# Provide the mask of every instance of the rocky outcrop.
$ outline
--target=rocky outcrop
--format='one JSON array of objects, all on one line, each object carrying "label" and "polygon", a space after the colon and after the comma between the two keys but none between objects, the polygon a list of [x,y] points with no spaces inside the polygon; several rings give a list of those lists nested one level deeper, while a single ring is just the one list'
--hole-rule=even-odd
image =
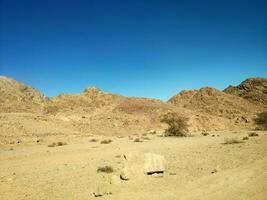
[{"label": "rocky outcrop", "polygon": [[247,79],[237,86],[230,86],[225,89],[224,92],[230,94],[241,97],[257,105],[267,107],[267,79],[263,78],[249,78],[251,79]]}]

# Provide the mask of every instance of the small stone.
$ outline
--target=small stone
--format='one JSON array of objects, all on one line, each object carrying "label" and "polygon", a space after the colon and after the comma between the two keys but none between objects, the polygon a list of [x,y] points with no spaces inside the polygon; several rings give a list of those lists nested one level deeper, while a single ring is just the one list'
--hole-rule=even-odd
[{"label": "small stone", "polygon": [[132,170],[128,167],[124,167],[121,172],[120,177],[122,180],[129,180],[132,176]]},{"label": "small stone", "polygon": [[93,192],[91,193],[93,197],[100,197],[104,195],[104,193],[100,191],[100,189],[101,188],[97,187],[97,191],[95,192]]},{"label": "small stone", "polygon": [[102,193],[92,192],[92,196],[95,197],[100,197],[104,195]]}]

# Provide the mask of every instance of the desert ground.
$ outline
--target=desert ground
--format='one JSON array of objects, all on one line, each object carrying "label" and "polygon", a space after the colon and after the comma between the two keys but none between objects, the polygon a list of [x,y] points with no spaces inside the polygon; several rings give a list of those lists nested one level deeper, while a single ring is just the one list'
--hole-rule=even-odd
[{"label": "desert ground", "polygon": [[[16,144],[1,147],[0,160],[0,189],[1,199],[101,199],[206,199],[230,199],[234,200],[239,199],[266,199],[267,195],[267,131],[254,131],[259,136],[250,137],[246,140],[241,140],[252,131],[224,132],[216,131],[204,136],[200,133],[195,133],[188,137],[181,138],[169,137],[164,137],[160,134],[154,134],[126,136],[102,136],[92,135],[84,137],[76,136],[47,140],[42,140],[38,143]],[[130,154],[137,157],[138,161],[142,162],[143,156],[147,152],[163,155],[166,160],[166,170],[161,178],[137,173],[142,166],[135,168],[137,174],[128,180],[119,179],[123,163],[122,156]],[[97,172],[99,166],[110,166],[115,170],[111,173]],[[241,142],[236,144],[224,144],[227,138],[234,138]],[[61,146],[47,147],[53,142],[65,142],[68,144]],[[101,144],[101,140],[112,139],[110,144]],[[102,197],[94,197],[93,193],[101,193]],[[134,142],[135,138],[140,138],[142,142]]]},{"label": "desert ground", "polygon": [[[167,101],[163,101],[155,99],[128,97],[117,94],[108,93],[94,87],[90,87],[78,94],[62,94],[56,97],[48,98],[30,86],[24,84],[7,77],[0,76],[0,199],[6,200],[39,199],[112,199],[116,200],[135,199],[141,200],[145,199],[162,200],[166,199],[191,200],[227,199],[232,200],[262,200],[267,199],[267,133],[266,128],[267,100],[267,79],[261,78],[251,78],[244,81],[239,86],[230,86],[222,91],[209,87],[179,92]],[[162,117],[173,113],[187,119],[187,137],[166,136],[169,125],[162,121]],[[258,121],[262,113],[266,117]]]}]

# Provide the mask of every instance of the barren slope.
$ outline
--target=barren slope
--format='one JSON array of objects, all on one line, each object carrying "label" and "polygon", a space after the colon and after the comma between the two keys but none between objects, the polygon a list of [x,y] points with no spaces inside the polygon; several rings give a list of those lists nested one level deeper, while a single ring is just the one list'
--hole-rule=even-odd
[{"label": "barren slope", "polygon": [[[19,140],[31,140],[37,137],[47,137],[50,135],[75,135],[102,134],[106,135],[127,134],[136,134],[145,133],[155,130],[161,132],[166,128],[166,124],[162,124],[160,120],[165,113],[170,112],[177,112],[189,118],[189,131],[215,130],[231,130],[241,128],[254,128],[253,121],[256,114],[264,110],[266,108],[254,104],[240,97],[222,92],[212,88],[203,88],[199,90],[184,91],[176,95],[167,102],[154,99],[125,97],[120,95],[107,93],[93,87],[85,89],[81,94],[63,94],[53,98],[50,100],[32,88],[16,81],[5,77],[1,77],[0,82],[0,87],[1,91],[0,96],[1,119],[0,126],[0,142],[5,144]],[[259,91],[264,89],[258,87]]]},{"label": "barren slope", "polygon": [[83,132],[98,133],[107,135],[116,134],[127,134],[145,132],[152,130],[163,130],[164,125],[160,123],[161,116],[167,112],[174,111],[181,112],[188,115],[191,112],[183,108],[179,109],[174,106],[165,103],[159,100],[143,98],[138,98],[126,97],[115,94],[107,93],[95,88],[87,88],[85,91],[79,94],[66,94],[60,95],[54,98],[46,105],[44,113],[49,116],[53,116],[58,119],[62,119],[67,120],[71,123],[75,124],[75,130]]},{"label": "barren slope", "polygon": [[225,89],[224,92],[234,95],[239,96],[250,101],[251,102],[257,104],[255,105],[260,105],[266,107],[267,107],[267,79],[263,78],[249,78],[242,82],[240,85],[236,86],[230,86]]},{"label": "barren slope", "polygon": [[247,126],[248,125],[253,124],[253,119],[257,113],[261,112],[264,108],[256,105],[240,97],[225,93],[218,90],[214,88],[209,87],[205,87],[198,90],[193,90],[183,91],[179,93],[170,99],[168,103],[186,108],[196,112],[202,113],[204,115],[206,114],[210,116],[219,117],[222,121],[217,123],[223,123],[223,122],[227,123],[230,128],[233,125]]},{"label": "barren slope", "polygon": [[1,113],[8,112],[40,112],[43,105],[44,104],[48,101],[48,98],[31,87],[7,77],[1,76],[0,77],[0,111]]}]

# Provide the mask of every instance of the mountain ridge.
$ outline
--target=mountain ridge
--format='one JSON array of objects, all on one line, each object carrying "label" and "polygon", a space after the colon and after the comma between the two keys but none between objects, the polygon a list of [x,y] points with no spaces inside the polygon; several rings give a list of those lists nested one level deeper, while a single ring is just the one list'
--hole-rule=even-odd
[{"label": "mountain ridge", "polygon": [[[20,134],[34,134],[40,132],[44,133],[47,129],[47,123],[52,128],[48,129],[55,134],[64,130],[64,134],[71,132],[75,132],[78,134],[92,133],[97,134],[128,134],[145,133],[152,130],[163,131],[167,125],[160,122],[163,115],[169,112],[174,112],[179,113],[188,118],[189,128],[190,131],[217,130],[249,129],[255,127],[254,119],[259,113],[267,110],[262,104],[258,104],[240,96],[221,91],[211,87],[204,87],[197,90],[184,90],[175,95],[166,102],[156,99],[149,98],[127,97],[122,95],[109,93],[103,91],[95,87],[86,88],[83,92],[76,94],[61,94],[52,98],[48,98],[31,87],[8,78],[0,77],[0,113],[7,123],[11,123],[15,120],[17,125],[14,125]],[[3,125],[0,129],[4,134],[12,134],[10,127]],[[44,123],[43,128],[39,127]]]}]

